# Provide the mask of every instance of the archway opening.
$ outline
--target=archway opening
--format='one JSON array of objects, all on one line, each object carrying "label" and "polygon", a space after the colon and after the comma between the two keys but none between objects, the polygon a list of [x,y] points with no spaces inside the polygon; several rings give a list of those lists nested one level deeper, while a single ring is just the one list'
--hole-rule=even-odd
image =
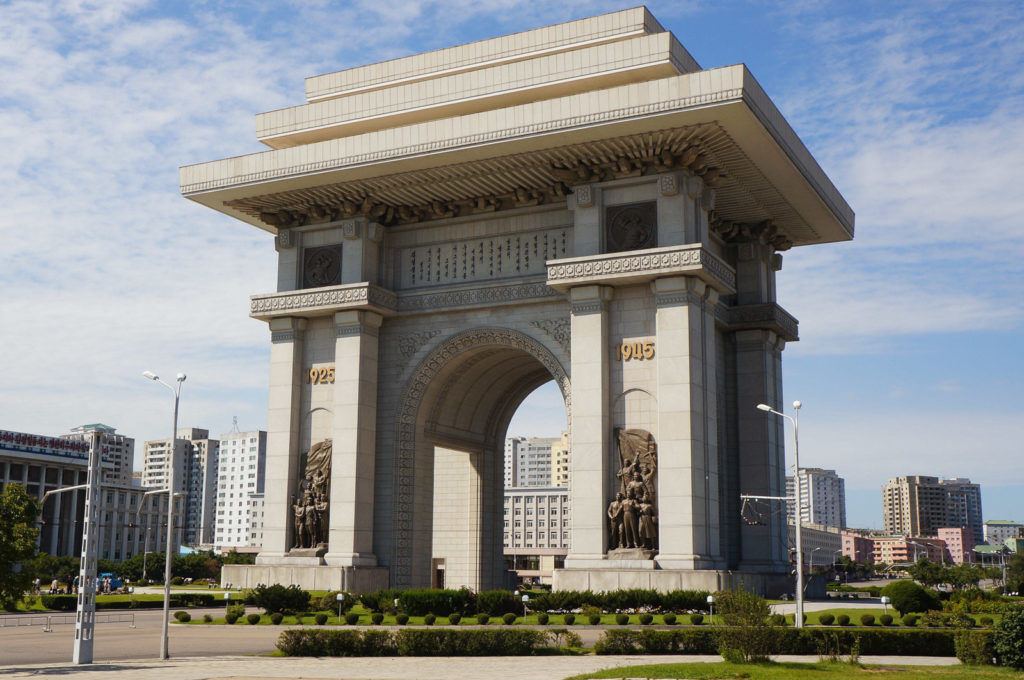
[{"label": "archway opening", "polygon": [[[504,439],[514,415],[530,394],[546,383],[554,383],[559,395],[568,390],[568,381],[560,364],[543,345],[522,334],[501,330],[480,332],[468,338],[454,337],[423,362],[427,369],[412,431],[400,433],[410,440],[413,456],[408,483],[412,496],[408,558],[408,583],[413,586],[467,587],[480,590],[512,586],[516,578],[508,569],[504,554]],[[399,553],[395,581],[402,583],[403,553]],[[568,410],[563,400],[560,411]]]}]

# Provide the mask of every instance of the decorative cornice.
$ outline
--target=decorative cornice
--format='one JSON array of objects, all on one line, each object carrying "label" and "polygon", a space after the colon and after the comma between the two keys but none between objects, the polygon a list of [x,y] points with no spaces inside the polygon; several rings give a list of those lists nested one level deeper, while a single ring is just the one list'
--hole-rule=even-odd
[{"label": "decorative cornice", "polygon": [[728,244],[760,243],[764,245],[769,245],[777,251],[787,250],[793,246],[792,240],[780,232],[772,220],[765,220],[756,224],[734,222],[724,219],[712,209],[709,213],[709,224],[712,231]]},{"label": "decorative cornice", "polygon": [[791,342],[798,341],[798,320],[787,312],[775,302],[765,304],[749,305],[727,308],[724,315],[724,320],[729,330],[733,331],[746,330],[767,330],[773,332],[783,340]]},{"label": "decorative cornice", "polygon": [[525,302],[534,302],[545,301],[554,297],[560,297],[559,293],[541,282],[494,286],[480,288],[470,288],[431,293],[404,294],[398,297],[397,310],[401,313],[412,313],[424,311],[432,311],[443,308],[466,307],[486,305],[519,304]]},{"label": "decorative cornice", "polygon": [[360,283],[251,296],[250,317],[265,320],[280,316],[290,316],[300,314],[307,316],[324,316],[346,309],[371,309],[383,314],[393,314],[397,305],[397,296],[390,291],[368,283]]},{"label": "decorative cornice", "polygon": [[283,331],[271,331],[271,342],[275,343],[294,342],[299,336],[300,332],[293,330],[287,330]]},{"label": "decorative cornice", "polygon": [[725,293],[734,293],[736,284],[735,271],[728,264],[698,244],[692,244],[618,253],[552,260],[548,264],[548,286],[563,291],[575,286],[591,284],[623,285],[647,282],[660,277],[684,274],[699,277],[709,285]]}]

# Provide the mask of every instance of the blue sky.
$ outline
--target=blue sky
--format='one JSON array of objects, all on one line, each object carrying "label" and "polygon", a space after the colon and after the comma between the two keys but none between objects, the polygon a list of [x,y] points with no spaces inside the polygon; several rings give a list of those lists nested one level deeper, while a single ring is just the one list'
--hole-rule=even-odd
[{"label": "blue sky", "polygon": [[[624,8],[619,3],[473,0],[368,2],[10,1],[0,4],[0,291],[0,428],[55,435],[86,422],[107,422],[140,441],[167,436],[170,395],[142,378],[140,371],[187,372],[180,422],[227,433],[234,415],[244,429],[266,426],[267,330],[247,317],[248,295],[274,289],[274,253],[269,236],[179,197],[177,166],[261,150],[254,137],[253,114],[300,103],[306,76]],[[847,479],[851,524],[879,526],[879,487],[892,475],[968,476],[982,483],[986,518],[1024,519],[1024,361],[1021,357],[1024,236],[1024,117],[1024,4],[996,2],[805,2],[651,2],[648,7],[705,68],[745,62],[858,214],[854,242],[789,250],[779,279],[780,303],[801,320],[801,341],[788,346],[784,355],[786,400],[800,399],[802,463],[836,469]],[[544,387],[523,406],[510,433],[553,436],[563,425],[557,393]]]}]

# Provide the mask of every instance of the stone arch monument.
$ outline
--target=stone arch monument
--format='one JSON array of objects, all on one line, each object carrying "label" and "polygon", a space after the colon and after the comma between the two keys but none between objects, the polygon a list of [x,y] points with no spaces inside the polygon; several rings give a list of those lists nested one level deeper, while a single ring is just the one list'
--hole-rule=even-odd
[{"label": "stone arch monument", "polygon": [[797,323],[776,301],[775,277],[788,248],[851,239],[853,213],[744,65],[705,69],[643,7],[306,79],[306,104],[257,116],[258,137],[268,151],[181,168],[183,195],[272,234],[278,255],[277,291],[252,296],[250,316],[268,323],[271,347],[264,541],[255,566],[226,568],[224,579],[236,584],[297,583],[310,588],[424,587],[438,584],[437,564],[444,564],[444,585],[487,589],[509,583],[502,555],[502,445],[509,420],[528,392],[555,379],[570,417],[570,553],[554,577],[555,588],[719,588],[741,583],[765,591],[784,588],[789,569],[784,514],[754,526],[741,520],[739,494],[783,495],[785,470],[782,423],[755,411],[756,403],[782,404],[781,351],[797,337]]}]

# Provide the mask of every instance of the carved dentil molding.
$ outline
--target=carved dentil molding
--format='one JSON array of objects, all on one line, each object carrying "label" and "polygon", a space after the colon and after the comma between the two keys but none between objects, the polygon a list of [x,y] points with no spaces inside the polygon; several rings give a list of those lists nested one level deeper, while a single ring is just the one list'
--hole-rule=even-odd
[{"label": "carved dentil molding", "polygon": [[397,305],[397,297],[394,293],[370,284],[362,283],[251,296],[250,302],[250,316],[257,318],[265,318],[288,315],[297,311],[328,313],[337,309],[367,306],[379,307],[388,310],[394,310]]},{"label": "carved dentil molding", "polygon": [[548,285],[557,288],[565,288],[592,283],[614,283],[615,279],[625,279],[632,283],[675,274],[704,274],[709,284],[731,292],[735,291],[736,281],[735,271],[726,263],[697,244],[592,256],[551,261],[548,265]]}]

